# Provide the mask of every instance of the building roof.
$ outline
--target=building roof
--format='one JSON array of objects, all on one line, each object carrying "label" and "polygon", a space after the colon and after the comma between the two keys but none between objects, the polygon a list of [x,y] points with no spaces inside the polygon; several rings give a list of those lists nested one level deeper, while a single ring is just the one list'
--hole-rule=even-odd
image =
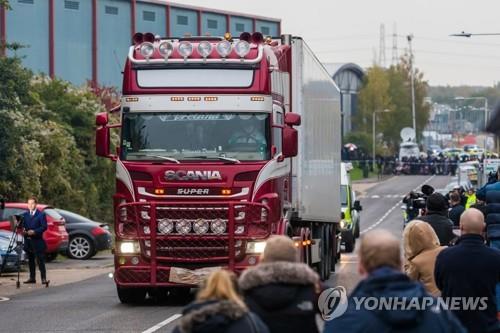
[{"label": "building roof", "polygon": [[332,77],[334,77],[339,73],[343,71],[350,71],[354,72],[361,80],[363,78],[365,73],[364,72],[363,68],[358,65],[354,63],[323,63],[324,66]]},{"label": "building roof", "polygon": [[281,19],[255,15],[251,14],[247,14],[239,12],[235,12],[204,7],[182,4],[174,2],[163,0],[136,0],[139,2],[166,5],[177,8],[182,8],[211,13],[217,13],[227,15],[243,17],[254,18],[258,20],[270,21],[272,22],[281,23]]}]

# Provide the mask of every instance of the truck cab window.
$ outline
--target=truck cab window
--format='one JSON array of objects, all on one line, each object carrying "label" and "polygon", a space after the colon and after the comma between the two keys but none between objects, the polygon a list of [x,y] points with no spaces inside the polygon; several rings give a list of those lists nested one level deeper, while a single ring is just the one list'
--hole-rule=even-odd
[{"label": "truck cab window", "polygon": [[174,113],[128,113],[123,116],[123,128],[121,150],[123,160],[157,160],[167,157],[174,158],[178,160],[209,159],[218,159],[218,157],[228,157],[243,161],[253,161],[268,160],[270,153],[270,115],[266,113]]}]

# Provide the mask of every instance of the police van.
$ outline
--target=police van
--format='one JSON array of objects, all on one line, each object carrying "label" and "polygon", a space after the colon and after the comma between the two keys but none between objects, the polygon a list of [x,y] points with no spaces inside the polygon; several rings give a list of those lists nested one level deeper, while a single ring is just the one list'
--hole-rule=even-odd
[{"label": "police van", "polygon": [[341,229],[341,238],[346,252],[351,253],[354,249],[356,237],[357,239],[360,234],[360,212],[362,208],[359,200],[356,200],[356,196],[351,183],[350,172],[353,168],[352,163],[341,163],[341,191],[340,191],[342,218],[340,225]]}]

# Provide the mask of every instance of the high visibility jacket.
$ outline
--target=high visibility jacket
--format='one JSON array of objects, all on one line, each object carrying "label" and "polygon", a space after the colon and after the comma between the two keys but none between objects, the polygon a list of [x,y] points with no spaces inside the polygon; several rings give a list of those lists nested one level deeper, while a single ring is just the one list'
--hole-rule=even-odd
[{"label": "high visibility jacket", "polygon": [[473,194],[468,196],[467,199],[465,208],[467,209],[469,208],[476,203],[476,195],[474,192]]}]

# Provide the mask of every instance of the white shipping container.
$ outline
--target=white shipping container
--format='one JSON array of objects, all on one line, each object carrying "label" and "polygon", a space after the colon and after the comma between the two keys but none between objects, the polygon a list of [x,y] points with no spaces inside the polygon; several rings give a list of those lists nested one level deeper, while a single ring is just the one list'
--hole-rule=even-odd
[{"label": "white shipping container", "polygon": [[298,218],[305,221],[324,222],[340,222],[341,209],[340,204],[341,122],[341,108],[340,91],[326,70],[307,45],[301,38],[296,37],[292,38],[292,92],[291,111],[301,115],[302,122],[301,126],[296,127],[299,133],[299,144],[298,155],[293,160],[293,205]]}]

